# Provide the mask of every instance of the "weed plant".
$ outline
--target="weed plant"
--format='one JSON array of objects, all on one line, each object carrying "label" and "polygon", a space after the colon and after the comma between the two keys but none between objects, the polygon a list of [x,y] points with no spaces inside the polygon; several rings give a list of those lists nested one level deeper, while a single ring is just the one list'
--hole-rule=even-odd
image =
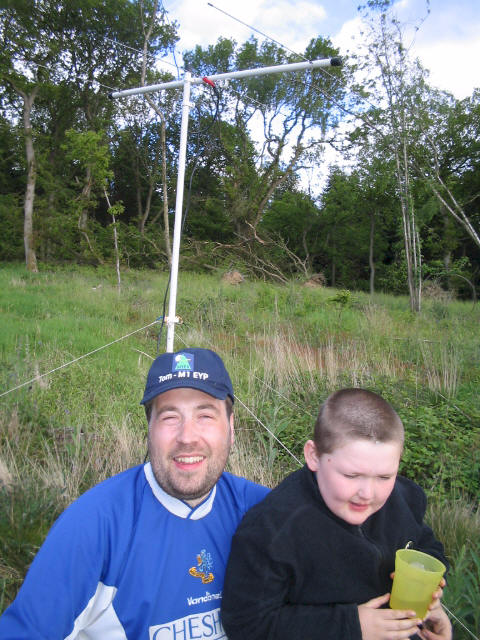
[{"label": "weed plant", "polygon": [[[303,462],[303,443],[310,437],[319,405],[336,388],[359,385],[383,394],[398,411],[406,427],[405,451],[401,471],[424,486],[433,504],[429,517],[438,537],[444,541],[452,566],[444,599],[451,610],[462,613],[477,632],[480,603],[478,572],[478,502],[480,495],[480,425],[478,341],[479,309],[470,303],[451,302],[426,304],[421,314],[412,315],[406,298],[303,287],[296,282],[285,286],[247,281],[238,286],[226,285],[216,276],[181,273],[176,310],[182,321],[175,329],[175,347],[200,346],[214,348],[222,355],[232,376],[236,395],[236,444],[228,465],[231,471],[271,486]],[[168,274],[149,271],[124,271],[118,292],[114,269],[64,268],[29,275],[21,266],[6,265],[0,269],[0,395],[0,423],[0,612],[14,596],[30,562],[56,516],[84,490],[108,476],[143,461],[146,451],[144,410],[139,406],[146,374],[157,349],[164,350],[165,333],[158,339],[159,324],[147,327],[161,315]],[[464,639],[460,628],[455,637]]]},{"label": "weed plant", "polygon": [[465,640],[472,637],[462,624],[466,626],[469,631],[478,637],[480,633],[480,510],[478,504],[474,506],[460,496],[448,501],[435,501],[430,504],[427,513],[427,520],[444,544],[447,557],[451,565],[447,580],[444,599],[445,605],[459,620],[453,619],[455,638]]}]

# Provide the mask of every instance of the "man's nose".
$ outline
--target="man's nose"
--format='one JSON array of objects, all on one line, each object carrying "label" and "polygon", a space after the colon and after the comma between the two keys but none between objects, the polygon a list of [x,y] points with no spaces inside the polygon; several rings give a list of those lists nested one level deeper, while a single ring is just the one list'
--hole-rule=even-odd
[{"label": "man's nose", "polygon": [[197,441],[198,435],[197,426],[195,421],[192,416],[184,416],[184,417],[181,423],[177,434],[177,438],[179,442],[189,443]]}]

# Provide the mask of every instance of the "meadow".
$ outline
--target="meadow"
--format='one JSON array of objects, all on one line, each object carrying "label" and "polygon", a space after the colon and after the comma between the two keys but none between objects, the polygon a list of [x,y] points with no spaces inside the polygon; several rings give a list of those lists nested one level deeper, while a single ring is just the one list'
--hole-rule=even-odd
[{"label": "meadow", "polygon": [[[319,405],[332,390],[347,386],[361,386],[382,394],[398,410],[407,431],[401,472],[425,487],[429,500],[427,519],[445,546],[451,566],[444,602],[462,624],[455,621],[455,638],[470,638],[480,633],[480,358],[478,335],[480,307],[474,303],[434,298],[425,299],[421,313],[411,314],[407,298],[303,286],[301,282],[279,285],[249,280],[233,287],[218,276],[182,272],[179,279],[177,314],[182,318],[175,330],[175,349],[194,345],[213,348],[223,357],[232,376],[236,395],[236,444],[229,463],[229,470],[271,486],[303,462],[303,443],[310,435]],[[168,273],[149,271],[123,271],[120,291],[112,268],[56,267],[30,275],[21,264],[0,267],[0,613],[15,594],[32,559],[54,519],[79,493],[113,473],[144,461],[146,453],[146,423],[140,402],[147,370],[157,353],[165,350],[166,335],[159,330]]]}]

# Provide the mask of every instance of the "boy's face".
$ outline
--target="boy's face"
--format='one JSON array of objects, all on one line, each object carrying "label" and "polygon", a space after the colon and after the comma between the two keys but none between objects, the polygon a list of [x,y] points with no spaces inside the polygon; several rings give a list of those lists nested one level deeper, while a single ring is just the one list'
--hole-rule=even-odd
[{"label": "boy's face", "polygon": [[328,508],[337,516],[352,525],[360,525],[384,505],[394,487],[402,450],[402,445],[398,442],[379,443],[368,440],[357,439],[348,441],[332,453],[317,455],[315,445],[311,440],[306,443],[304,451],[307,464],[310,470],[315,473],[320,492]]}]

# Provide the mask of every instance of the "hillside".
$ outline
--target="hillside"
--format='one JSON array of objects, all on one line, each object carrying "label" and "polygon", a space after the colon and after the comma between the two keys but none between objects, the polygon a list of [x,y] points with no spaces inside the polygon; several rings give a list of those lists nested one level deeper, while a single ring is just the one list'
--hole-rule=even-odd
[{"label": "hillside", "polygon": [[[179,281],[177,313],[182,319],[175,332],[175,347],[204,346],[219,351],[232,375],[236,396],[237,445],[230,463],[232,471],[271,485],[301,463],[304,440],[309,437],[319,405],[332,390],[347,386],[361,386],[380,393],[393,404],[404,422],[407,436],[401,472],[423,485],[431,502],[429,517],[439,537],[443,538],[453,566],[445,601],[478,633],[480,614],[480,421],[478,335],[480,308],[472,303],[426,299],[421,314],[411,314],[407,298],[301,286],[300,281],[278,286],[250,280],[232,286],[213,276],[182,272]],[[2,357],[0,396],[0,611],[12,599],[35,552],[56,515],[84,489],[117,471],[143,461],[146,452],[145,421],[139,402],[150,360],[165,347],[165,331],[158,341],[158,330],[168,274],[149,271],[124,271],[119,292],[113,269],[67,268],[28,273],[20,266],[4,265],[0,271],[0,346]]]}]

